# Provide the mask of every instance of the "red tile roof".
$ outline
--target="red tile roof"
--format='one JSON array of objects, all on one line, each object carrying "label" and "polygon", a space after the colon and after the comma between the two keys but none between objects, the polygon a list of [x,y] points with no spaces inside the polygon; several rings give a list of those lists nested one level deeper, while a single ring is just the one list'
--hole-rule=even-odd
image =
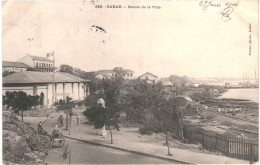
[{"label": "red tile roof", "polygon": [[[52,83],[53,81],[53,73],[51,72],[39,72],[29,71],[25,71],[23,72],[18,72],[5,77],[3,77],[3,84],[20,84],[37,83]],[[59,82],[63,83],[70,82],[84,82],[87,81],[83,79],[76,76],[72,75],[68,73],[60,72],[56,72],[54,75],[54,82]]]}]

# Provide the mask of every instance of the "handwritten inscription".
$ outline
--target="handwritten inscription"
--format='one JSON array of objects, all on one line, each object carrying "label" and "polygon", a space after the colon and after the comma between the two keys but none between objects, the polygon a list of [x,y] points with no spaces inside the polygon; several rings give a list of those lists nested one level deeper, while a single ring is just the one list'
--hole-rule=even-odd
[{"label": "handwritten inscription", "polygon": [[199,5],[203,8],[204,12],[207,8],[208,10],[208,7],[215,7],[216,8],[221,7],[221,4],[219,3],[215,3],[211,1],[200,1]]},{"label": "handwritten inscription", "polygon": [[223,9],[220,11],[220,12],[222,16],[222,19],[224,19],[224,22],[231,20],[230,15],[233,11],[233,8],[231,7],[227,7]]},{"label": "handwritten inscription", "polygon": [[225,2],[220,3],[220,2],[204,1],[200,1],[199,6],[201,6],[203,10],[204,11],[205,11],[209,8],[211,7],[212,8],[220,8],[221,10],[220,9],[221,19],[225,22],[230,21],[231,19],[231,15],[230,17],[231,13],[235,10],[233,9],[239,5],[239,2],[227,2],[223,3]]}]

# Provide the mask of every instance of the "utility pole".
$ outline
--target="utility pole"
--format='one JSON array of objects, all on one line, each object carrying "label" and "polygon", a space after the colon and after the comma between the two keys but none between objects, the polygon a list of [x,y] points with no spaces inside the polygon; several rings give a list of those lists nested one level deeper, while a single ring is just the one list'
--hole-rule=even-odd
[{"label": "utility pole", "polygon": [[55,86],[54,80],[55,82],[54,78],[55,70],[55,54],[53,50],[52,54],[53,58],[53,70],[52,81],[53,79],[52,88],[52,109],[53,111],[54,98],[55,96],[54,97],[55,93],[55,88],[54,90]]}]

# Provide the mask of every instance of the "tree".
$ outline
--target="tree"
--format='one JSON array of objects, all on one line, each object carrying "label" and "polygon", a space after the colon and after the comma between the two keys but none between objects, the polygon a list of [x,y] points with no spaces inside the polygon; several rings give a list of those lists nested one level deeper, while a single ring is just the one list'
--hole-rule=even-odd
[{"label": "tree", "polygon": [[118,128],[120,128],[118,124],[120,115],[119,107],[113,106],[113,108],[107,108],[95,106],[92,106],[85,111],[84,114],[88,119],[90,122],[94,124],[94,128],[96,129],[100,129],[104,127],[105,126],[109,127],[111,138],[111,144],[113,144],[113,140],[112,129],[113,126],[117,131],[121,130]]},{"label": "tree", "polygon": [[89,120],[91,122],[94,124],[94,128],[98,129],[104,127],[105,125],[109,127],[110,131],[111,139],[111,145],[113,142],[112,127],[116,128],[117,131],[119,131],[119,127],[120,107],[121,103],[120,102],[120,92],[121,86],[123,79],[119,76],[112,79],[103,80],[102,83],[104,91],[104,92],[103,96],[106,104],[106,108],[102,107],[93,106],[85,111],[84,114]]},{"label": "tree", "polygon": [[113,144],[113,140],[112,127],[114,127],[118,132],[120,129],[119,125],[118,122],[119,124],[120,111],[119,106],[112,106],[114,107],[110,107],[106,110],[105,117],[106,117],[105,121],[105,125],[109,127],[111,139],[111,144]]},{"label": "tree", "polygon": [[63,111],[65,111],[66,115],[66,130],[68,130],[69,124],[68,120],[69,120],[68,116],[70,117],[70,121],[71,121],[72,115],[72,109],[74,106],[73,102],[71,102],[72,98],[68,97],[66,97],[66,100],[59,100],[59,102],[60,103],[56,104],[57,109]]},{"label": "tree", "polygon": [[176,129],[176,125],[177,117],[176,112],[173,108],[172,102],[169,101],[163,98],[159,99],[161,100],[156,100],[158,101],[158,105],[157,106],[153,108],[153,118],[144,124],[144,127],[143,127],[139,129],[139,133],[143,134],[147,134],[150,135],[154,133],[164,133],[165,135],[166,144],[168,149],[168,155],[171,156],[168,139],[169,133]]},{"label": "tree", "polygon": [[31,104],[31,106],[35,106],[40,105],[40,98],[37,94],[37,96],[33,96],[29,95],[28,97],[29,101]]},{"label": "tree", "polygon": [[12,108],[14,111],[16,113],[20,111],[22,111],[22,123],[23,121],[23,112],[31,108],[32,105],[35,104],[35,102],[32,104],[31,100],[32,96],[27,96],[27,94],[21,91],[17,92],[16,91],[12,92],[6,92],[4,99],[4,105],[7,105],[8,107],[12,107]]},{"label": "tree", "polygon": [[60,66],[60,72],[64,72],[68,73],[73,74],[73,67],[69,65],[63,65],[65,64],[61,65]]},{"label": "tree", "polygon": [[130,99],[130,103],[129,106],[135,106],[136,109],[146,109],[141,113],[145,113],[145,118],[144,127],[140,128],[139,132],[143,134],[160,133],[164,133],[166,136],[166,143],[168,147],[168,154],[171,155],[169,150],[168,139],[168,134],[178,129],[180,139],[183,141],[183,120],[187,106],[187,102],[192,100],[185,97],[172,97],[170,93],[165,90],[163,85],[159,82],[154,84],[149,84],[145,82],[141,82],[134,87],[137,93],[129,95]]},{"label": "tree", "polygon": [[192,101],[189,97],[185,96],[178,96],[174,98],[169,101],[173,103],[173,106],[175,110],[175,112],[177,116],[177,121],[179,132],[179,136],[182,142],[184,142],[185,138],[184,140],[183,125],[183,120],[186,113],[187,108],[188,106]]},{"label": "tree", "polygon": [[142,122],[146,120],[145,115],[149,109],[153,108],[155,106],[155,102],[154,101],[158,98],[159,98],[165,94],[165,92],[161,83],[151,84],[147,83],[144,79],[144,81],[138,81],[134,82],[133,87],[131,90],[129,90],[125,97],[125,101],[128,108],[126,110],[126,114],[128,119],[134,119],[137,115],[139,119],[138,123],[139,122]]}]

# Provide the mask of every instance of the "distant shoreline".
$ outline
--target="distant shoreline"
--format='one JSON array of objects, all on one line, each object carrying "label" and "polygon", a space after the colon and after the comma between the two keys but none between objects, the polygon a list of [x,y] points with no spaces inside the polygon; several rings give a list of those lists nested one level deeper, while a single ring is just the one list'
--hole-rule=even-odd
[{"label": "distant shoreline", "polygon": [[232,89],[227,89],[227,91],[221,94],[222,95],[216,98],[217,99],[234,99],[242,101],[242,100],[250,102],[254,102],[258,104],[259,102],[259,98],[258,94],[259,90],[258,90],[259,88],[230,88]]}]

